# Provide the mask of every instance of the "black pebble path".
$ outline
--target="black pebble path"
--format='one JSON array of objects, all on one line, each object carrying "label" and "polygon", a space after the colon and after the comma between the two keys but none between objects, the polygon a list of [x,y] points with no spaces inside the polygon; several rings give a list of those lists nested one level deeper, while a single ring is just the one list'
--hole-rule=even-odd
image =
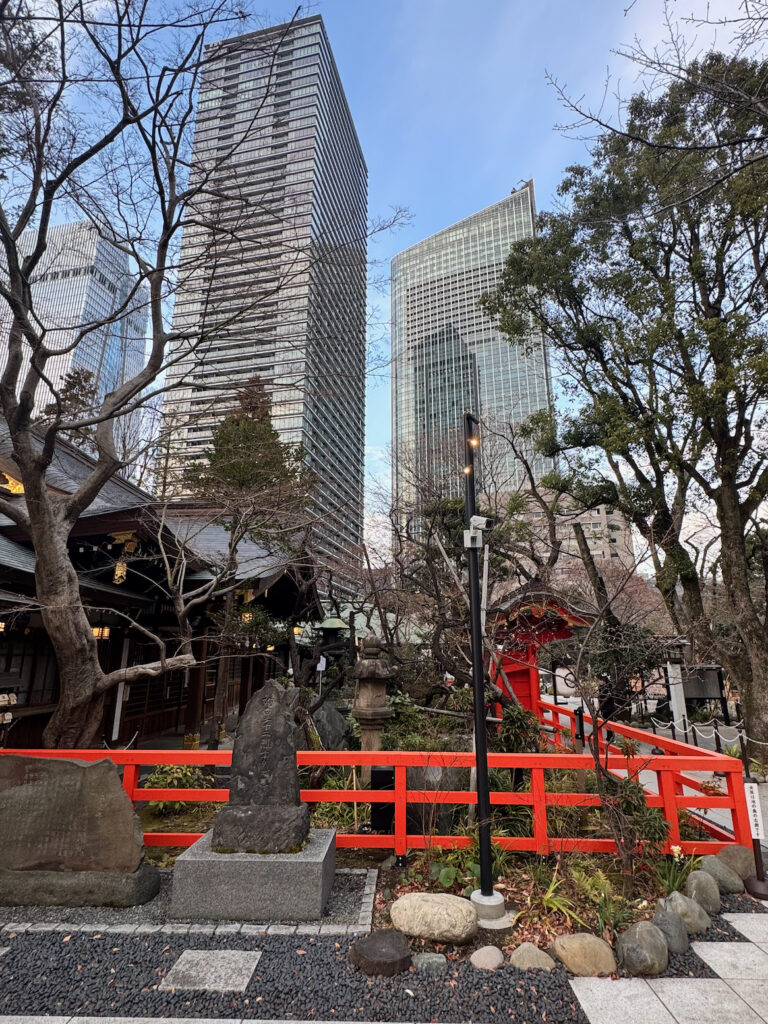
[{"label": "black pebble path", "polygon": [[[184,1017],[237,1017],[269,1019],[454,1022],[511,1020],[526,1024],[587,1024],[587,1020],[568,983],[565,970],[518,972],[510,967],[494,972],[478,972],[467,962],[451,967],[445,976],[431,977],[413,970],[391,979],[368,978],[347,964],[348,939],[338,942],[329,937],[279,936],[196,940],[194,936],[131,936],[73,934],[67,943],[63,933],[37,933],[9,939],[11,949],[0,958],[0,1014],[75,1014],[95,1016]],[[260,949],[264,952],[246,991],[240,994],[161,992],[155,988],[185,948],[206,949]]]},{"label": "black pebble path", "polygon": [[[466,961],[450,964],[447,974],[434,977],[413,970],[393,978],[367,978],[346,962],[350,941],[347,937],[279,936],[221,936],[169,935],[125,936],[114,933],[40,932],[0,937],[0,944],[11,948],[0,959],[0,1015],[60,1015],[174,1017],[435,1022],[515,1021],[519,1024],[589,1024],[570,987],[566,970],[519,972],[507,964],[495,972],[479,972]],[[158,985],[185,949],[259,949],[263,953],[245,993],[159,992]],[[671,957],[667,977],[715,977],[712,971],[692,952]],[[695,937],[700,941],[744,941],[719,915],[705,934]],[[768,908],[747,897],[725,897],[723,911],[762,913]]]}]

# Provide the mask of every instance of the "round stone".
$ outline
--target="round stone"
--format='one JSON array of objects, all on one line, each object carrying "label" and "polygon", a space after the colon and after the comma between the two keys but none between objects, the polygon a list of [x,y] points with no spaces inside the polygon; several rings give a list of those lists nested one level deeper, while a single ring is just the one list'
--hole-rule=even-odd
[{"label": "round stone", "polygon": [[555,938],[550,947],[550,951],[559,959],[570,972],[578,976],[590,977],[597,975],[609,975],[615,973],[617,968],[612,949],[605,941],[590,933],[576,933],[568,935],[562,935]]},{"label": "round stone", "polygon": [[690,946],[687,929],[685,923],[680,915],[669,910],[659,909],[654,916],[652,923],[663,933],[666,940],[669,952],[680,954],[687,952]]},{"label": "round stone", "polygon": [[487,970],[494,971],[503,964],[504,960],[503,952],[495,946],[490,945],[481,947],[473,952],[470,957],[470,961],[474,967],[480,970]]},{"label": "round stone", "polygon": [[519,970],[533,970],[538,969],[550,971],[556,966],[554,960],[546,953],[530,942],[524,942],[517,947],[510,956],[510,965]]},{"label": "round stone", "polygon": [[616,945],[616,953],[620,964],[633,976],[655,976],[666,970],[668,963],[668,949],[665,935],[656,925],[647,921],[641,921],[632,925],[619,936]]},{"label": "round stone", "polygon": [[416,893],[408,893],[395,901],[390,908],[390,916],[394,927],[405,934],[434,941],[461,944],[469,942],[478,931],[477,913],[469,900],[448,894]]},{"label": "round stone", "polygon": [[707,914],[719,914],[721,907],[721,901],[718,885],[713,876],[704,871],[696,870],[689,874],[686,883],[686,895],[697,902]]},{"label": "round stone", "polygon": [[722,848],[716,855],[717,859],[721,861],[738,875],[743,880],[755,874],[756,868],[754,849],[735,844]]},{"label": "round stone", "polygon": [[678,914],[682,919],[689,935],[704,931],[711,925],[711,921],[707,913],[698,902],[677,891],[673,891],[667,898],[659,901],[660,908]]},{"label": "round stone", "polygon": [[413,964],[417,971],[425,974],[434,975],[442,974],[446,972],[448,967],[448,963],[447,959],[443,954],[427,952],[417,954],[413,958]]},{"label": "round stone", "polygon": [[739,874],[718,857],[711,855],[706,855],[701,858],[700,869],[713,877],[721,894],[739,894],[744,892],[744,884]]}]

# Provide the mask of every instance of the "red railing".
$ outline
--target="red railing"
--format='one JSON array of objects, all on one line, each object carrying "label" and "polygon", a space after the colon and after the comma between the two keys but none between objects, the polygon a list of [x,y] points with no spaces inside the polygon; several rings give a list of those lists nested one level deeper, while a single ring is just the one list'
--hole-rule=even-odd
[{"label": "red railing", "polygon": [[[715,852],[728,842],[752,845],[743,785],[741,761],[613,722],[598,724],[600,735],[608,729],[641,745],[656,745],[664,754],[625,754],[601,738],[601,762],[613,773],[640,777],[642,772],[655,774],[656,789],[646,786],[647,805],[660,808],[670,825],[668,847],[680,846],[685,853]],[[462,790],[425,790],[408,788],[407,771],[409,767],[473,768],[473,753],[421,752],[298,751],[297,760],[299,767],[320,766],[351,768],[386,764],[394,768],[394,790],[348,789],[302,789],[302,799],[311,803],[394,803],[394,831],[390,834],[338,833],[338,847],[391,849],[398,855],[428,846],[462,847],[472,843],[469,836],[409,834],[407,812],[408,804],[436,806],[441,804],[466,805],[476,803],[476,793]],[[547,772],[557,769],[588,770],[594,766],[591,754],[566,751],[564,736],[572,747],[575,731],[575,714],[569,709],[541,702],[540,715],[543,727],[552,733],[553,753],[540,754],[490,754],[490,767],[530,772],[530,791],[491,792],[491,803],[496,806],[529,806],[532,810],[532,836],[495,838],[505,849],[543,854],[565,850],[615,852],[614,840],[581,835],[563,836],[550,834],[547,807],[598,807],[601,799],[594,793],[557,792],[547,788]],[[123,767],[123,785],[132,801],[227,801],[229,794],[227,789],[162,789],[139,786],[139,768],[165,764],[224,766],[231,764],[231,751],[143,750],[134,751],[3,749],[0,753],[96,761],[106,758]],[[703,810],[712,808],[721,809],[730,813],[731,830],[699,818],[710,839],[680,840],[679,810]],[[146,845],[189,847],[202,833],[146,832]],[[701,783],[687,772],[723,772],[726,790],[721,796],[703,792]]]}]

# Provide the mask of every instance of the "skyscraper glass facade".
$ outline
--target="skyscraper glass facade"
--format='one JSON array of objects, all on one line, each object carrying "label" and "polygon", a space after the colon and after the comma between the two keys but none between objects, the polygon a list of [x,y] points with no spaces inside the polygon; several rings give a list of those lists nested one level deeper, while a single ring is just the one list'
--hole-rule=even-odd
[{"label": "skyscraper glass facade", "polygon": [[237,390],[257,375],[271,396],[273,421],[283,441],[300,442],[315,480],[315,550],[333,559],[358,550],[362,539],[364,438],[367,170],[321,17],[317,16],[215,44],[201,84],[192,160],[194,181],[209,181],[185,229],[173,327],[178,332],[164,413],[175,418],[178,452],[171,460],[178,490],[183,490],[183,470],[209,446],[213,429],[234,402]]},{"label": "skyscraper glass facade", "polygon": [[[143,366],[148,316],[146,287],[136,288],[126,255],[101,236],[93,223],[84,221],[49,227],[46,250],[31,281],[33,317],[45,333],[45,344],[56,353],[46,363],[45,374],[54,389],[59,390],[67,374],[77,370],[90,371],[96,400],[100,400],[120,383],[136,374]],[[38,412],[54,400],[51,388],[43,381],[37,391],[35,407]],[[30,231],[21,236],[19,247],[22,256],[32,252],[38,233]],[[3,303],[0,309],[0,330],[8,331],[11,322],[9,308]],[[7,346],[0,343],[0,373],[5,366],[8,354]],[[21,373],[26,373],[31,353],[26,350]]]},{"label": "skyscraper glass facade", "polygon": [[[505,424],[520,422],[536,411],[551,406],[550,374],[546,348],[541,337],[533,334],[526,348],[511,345],[497,330],[493,321],[477,306],[481,295],[496,286],[513,242],[533,234],[535,211],[533,181],[503,200],[405,250],[393,259],[391,268],[393,475],[394,499],[398,508],[416,507],[435,497],[455,498],[463,494],[463,412],[474,411],[487,425],[503,430]],[[522,482],[512,449],[505,448],[494,467],[498,488],[512,490]],[[535,472],[542,473],[544,465],[534,460]]]}]

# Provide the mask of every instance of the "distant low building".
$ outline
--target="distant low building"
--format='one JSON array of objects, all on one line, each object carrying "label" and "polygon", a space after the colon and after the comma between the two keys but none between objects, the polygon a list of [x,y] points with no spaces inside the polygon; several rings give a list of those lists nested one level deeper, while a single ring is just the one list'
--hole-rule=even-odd
[{"label": "distant low building", "polygon": [[[98,641],[101,664],[105,671],[158,660],[158,645],[131,624],[136,621],[167,642],[169,654],[174,653],[180,630],[167,592],[160,543],[172,559],[181,550],[186,560],[185,593],[204,584],[226,558],[229,536],[224,519],[213,510],[184,503],[158,503],[151,495],[118,476],[113,476],[75,524],[69,542],[70,555],[79,576],[82,600]],[[228,708],[242,711],[250,695],[268,675],[282,675],[288,668],[287,651],[279,648],[270,654],[242,643],[236,651],[219,643],[221,598],[202,603],[195,612],[193,651],[199,663],[190,670],[169,672],[159,678],[145,678],[107,692],[102,735],[110,743],[194,724],[210,717],[220,659],[227,658]],[[34,550],[26,533],[6,517],[0,516],[0,692],[15,694],[14,723],[7,742],[14,747],[39,745],[44,727],[58,702],[58,675],[56,659],[36,602]],[[279,620],[315,621],[324,617],[314,581],[312,564],[304,553],[272,550],[246,538],[238,548],[238,578],[248,590],[241,600]],[[47,475],[47,485],[61,494],[73,493],[93,467],[86,453],[60,441]],[[24,503],[24,490],[16,475],[9,439],[0,420],[0,495],[13,502]]]}]

